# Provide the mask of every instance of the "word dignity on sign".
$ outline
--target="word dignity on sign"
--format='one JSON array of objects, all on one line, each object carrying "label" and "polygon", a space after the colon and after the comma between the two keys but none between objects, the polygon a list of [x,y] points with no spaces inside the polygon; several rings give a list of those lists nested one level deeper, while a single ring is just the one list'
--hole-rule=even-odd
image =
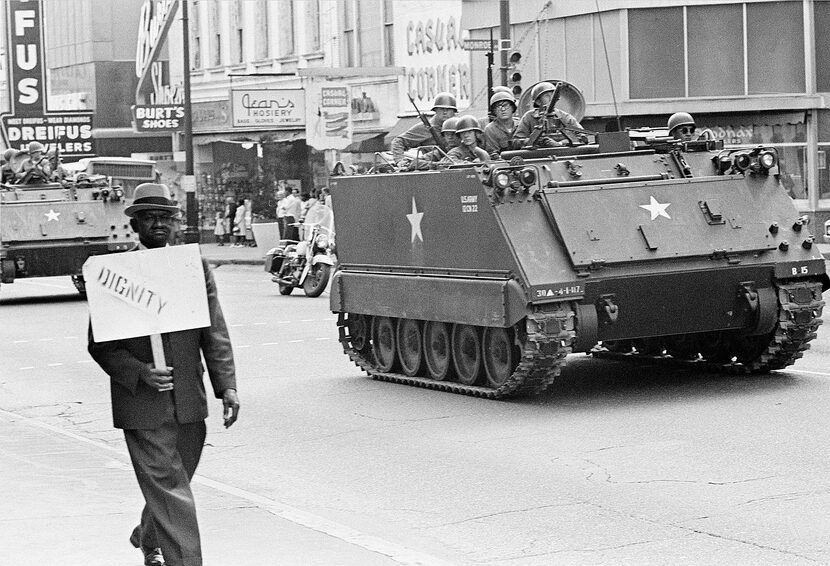
[{"label": "word dignity on sign", "polygon": [[106,266],[101,266],[97,281],[104,289],[125,301],[139,308],[150,310],[160,315],[162,310],[169,302],[163,299],[159,291],[150,289],[147,283],[141,281],[133,274],[119,273]]}]

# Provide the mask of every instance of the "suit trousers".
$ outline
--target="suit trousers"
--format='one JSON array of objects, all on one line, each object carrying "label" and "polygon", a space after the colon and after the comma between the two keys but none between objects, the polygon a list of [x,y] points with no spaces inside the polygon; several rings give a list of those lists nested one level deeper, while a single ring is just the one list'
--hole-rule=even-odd
[{"label": "suit trousers", "polygon": [[134,533],[143,548],[161,548],[167,566],[202,566],[200,539],[194,498],[190,486],[190,481],[198,465],[206,436],[206,426],[204,421],[193,423],[181,424],[172,419],[155,429],[125,429],[124,434],[135,473],[146,504],[142,512],[141,523]]}]

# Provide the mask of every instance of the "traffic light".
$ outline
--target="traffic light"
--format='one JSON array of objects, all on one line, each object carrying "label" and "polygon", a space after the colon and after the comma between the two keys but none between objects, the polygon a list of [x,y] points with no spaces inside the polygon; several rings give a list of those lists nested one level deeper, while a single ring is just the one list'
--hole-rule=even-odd
[{"label": "traffic light", "polygon": [[522,57],[521,53],[517,51],[514,51],[509,54],[508,63],[508,71],[507,75],[508,81],[508,86],[516,99],[521,95],[523,89],[521,85],[522,75],[521,65],[520,65]]}]

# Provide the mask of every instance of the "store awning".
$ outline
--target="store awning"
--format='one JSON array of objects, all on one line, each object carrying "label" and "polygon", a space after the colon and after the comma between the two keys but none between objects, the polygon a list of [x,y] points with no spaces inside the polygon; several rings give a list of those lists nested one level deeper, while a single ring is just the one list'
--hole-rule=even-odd
[{"label": "store awning", "polygon": [[354,133],[352,137],[352,142],[342,150],[345,152],[354,153],[370,153],[382,151],[386,149],[384,138],[387,132],[372,132],[368,133]]},{"label": "store awning", "polygon": [[410,128],[412,126],[420,121],[420,119],[417,115],[412,117],[408,117],[400,118],[397,122],[384,137],[384,144],[388,147],[390,146],[393,139]]},{"label": "store awning", "polygon": [[275,131],[257,132],[226,132],[207,134],[193,134],[194,145],[205,145],[216,142],[244,144],[245,143],[269,143],[290,142],[305,139],[305,130],[273,130]]}]

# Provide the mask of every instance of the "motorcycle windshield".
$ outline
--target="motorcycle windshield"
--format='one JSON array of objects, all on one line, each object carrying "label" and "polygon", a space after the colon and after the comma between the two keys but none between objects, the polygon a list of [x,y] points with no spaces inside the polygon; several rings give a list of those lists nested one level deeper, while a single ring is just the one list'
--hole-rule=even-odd
[{"label": "motorcycle windshield", "polygon": [[310,225],[315,224],[319,225],[323,228],[322,233],[333,235],[334,233],[333,211],[329,207],[323,204],[316,204],[310,208],[305,219],[305,224]]}]

